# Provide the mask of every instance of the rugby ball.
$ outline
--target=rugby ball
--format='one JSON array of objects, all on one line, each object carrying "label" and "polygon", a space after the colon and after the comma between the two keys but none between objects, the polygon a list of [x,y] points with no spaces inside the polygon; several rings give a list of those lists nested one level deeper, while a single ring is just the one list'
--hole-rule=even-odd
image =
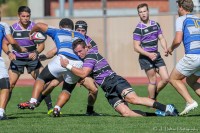
[{"label": "rugby ball", "polygon": [[31,40],[32,38],[33,42],[37,44],[42,43],[47,39],[47,37],[43,32],[37,31],[39,32],[34,32],[31,36]]}]

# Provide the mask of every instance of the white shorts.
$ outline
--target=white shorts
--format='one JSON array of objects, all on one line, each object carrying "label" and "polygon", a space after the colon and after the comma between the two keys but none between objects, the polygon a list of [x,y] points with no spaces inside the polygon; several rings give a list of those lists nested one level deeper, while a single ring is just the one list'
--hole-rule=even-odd
[{"label": "white shorts", "polygon": [[186,54],[188,55],[184,55],[184,57],[177,63],[176,68],[180,73],[187,77],[193,74],[197,76],[200,76],[200,54]]},{"label": "white shorts", "polygon": [[8,78],[9,77],[8,72],[8,70],[6,66],[3,58],[1,56],[0,58],[0,79],[3,78]]},{"label": "white shorts", "polygon": [[60,63],[60,57],[62,56],[63,59],[67,59],[69,60],[69,64],[73,66],[78,68],[82,68],[83,64],[83,62],[79,60],[73,60],[69,59],[65,56],[61,55],[59,55],[55,57],[48,65],[49,70],[53,76],[56,76],[54,77],[58,78],[62,76],[65,82],[70,84],[74,84],[77,83],[80,78],[81,77],[79,77],[75,75],[69,70],[65,68],[62,67]]}]

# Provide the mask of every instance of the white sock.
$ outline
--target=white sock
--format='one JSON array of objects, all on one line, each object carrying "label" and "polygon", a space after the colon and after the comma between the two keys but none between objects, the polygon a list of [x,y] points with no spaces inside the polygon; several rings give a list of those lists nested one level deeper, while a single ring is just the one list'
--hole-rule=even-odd
[{"label": "white sock", "polygon": [[37,103],[37,99],[33,98],[31,98],[29,102],[32,103]]},{"label": "white sock", "polygon": [[2,108],[0,108],[0,116],[4,116],[3,115],[5,112],[6,111]]},{"label": "white sock", "polygon": [[57,106],[53,107],[58,109],[59,112],[61,108],[60,107],[56,105]]}]

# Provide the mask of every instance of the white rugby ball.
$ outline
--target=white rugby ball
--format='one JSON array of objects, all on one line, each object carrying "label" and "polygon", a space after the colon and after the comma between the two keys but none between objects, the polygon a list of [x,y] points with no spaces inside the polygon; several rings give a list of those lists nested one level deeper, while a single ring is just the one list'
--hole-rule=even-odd
[{"label": "white rugby ball", "polygon": [[38,44],[39,43],[43,43],[47,38],[47,37],[43,32],[37,31],[39,32],[35,32],[31,35],[31,39],[32,39],[34,43]]}]

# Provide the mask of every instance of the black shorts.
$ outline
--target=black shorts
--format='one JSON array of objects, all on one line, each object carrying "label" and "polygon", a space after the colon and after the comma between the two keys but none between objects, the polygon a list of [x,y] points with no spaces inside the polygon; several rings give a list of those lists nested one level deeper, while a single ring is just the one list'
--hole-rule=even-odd
[{"label": "black shorts", "polygon": [[140,66],[142,70],[149,70],[153,68],[158,68],[162,66],[166,66],[164,61],[159,52],[155,52],[157,53],[157,58],[153,61],[149,58],[146,56],[140,54],[139,56],[139,60]]},{"label": "black shorts", "polygon": [[124,101],[121,95],[123,90],[130,88],[132,88],[130,84],[122,77],[117,75],[113,75],[115,76],[109,77],[105,80],[103,85],[101,86],[105,93],[106,93],[105,96],[110,104],[110,105],[114,107],[115,103],[120,100],[123,101]]},{"label": "black shorts", "polygon": [[26,67],[28,73],[30,74],[31,72],[36,70],[40,68],[41,66],[42,68],[42,66],[41,62],[37,59],[37,60],[21,59],[19,59],[11,61],[9,69],[10,69],[14,72],[20,72],[18,73],[23,74],[24,72],[24,67]]},{"label": "black shorts", "polygon": [[10,85],[9,78],[1,78],[0,81],[0,89],[10,89]]}]

